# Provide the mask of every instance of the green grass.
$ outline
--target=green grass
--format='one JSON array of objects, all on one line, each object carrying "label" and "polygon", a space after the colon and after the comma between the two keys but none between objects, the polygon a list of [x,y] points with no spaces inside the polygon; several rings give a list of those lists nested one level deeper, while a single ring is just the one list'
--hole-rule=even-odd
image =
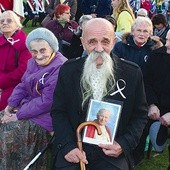
[{"label": "green grass", "polygon": [[135,170],[167,170],[169,163],[168,146],[165,151],[161,154],[157,156],[154,157],[155,153],[156,152],[152,152],[151,158],[149,159],[144,159],[144,162],[135,168]]},{"label": "green grass", "polygon": [[33,21],[30,21],[27,23],[27,27],[23,27],[22,30],[27,34],[32,31],[32,30],[37,28],[40,27],[39,23],[37,23],[37,27],[33,27],[31,26],[32,22]]},{"label": "green grass", "polygon": [[[166,150],[161,154],[155,157],[154,156],[155,153],[153,151],[150,159],[144,159],[144,162],[135,168],[135,170],[167,170],[167,169],[169,162],[168,148],[166,148]],[[38,28],[39,26],[39,24],[37,24],[37,27],[33,27],[31,26],[31,22],[32,21],[28,22],[27,27],[25,27],[24,26],[23,31],[27,34],[34,29]]]}]

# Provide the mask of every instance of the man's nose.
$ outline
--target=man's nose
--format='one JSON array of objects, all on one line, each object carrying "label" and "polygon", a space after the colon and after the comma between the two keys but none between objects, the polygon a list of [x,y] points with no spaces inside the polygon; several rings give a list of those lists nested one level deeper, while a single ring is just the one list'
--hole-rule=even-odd
[{"label": "man's nose", "polygon": [[98,52],[103,52],[104,50],[104,49],[101,43],[98,43],[95,48],[95,51]]}]

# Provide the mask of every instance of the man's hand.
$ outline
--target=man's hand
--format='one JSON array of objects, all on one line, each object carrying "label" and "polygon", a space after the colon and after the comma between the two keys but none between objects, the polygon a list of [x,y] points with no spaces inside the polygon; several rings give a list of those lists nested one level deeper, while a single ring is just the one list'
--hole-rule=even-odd
[{"label": "man's hand", "polygon": [[167,113],[160,117],[160,120],[161,124],[167,127],[170,126],[170,112]]},{"label": "man's hand", "polygon": [[82,153],[78,148],[76,148],[72,150],[66,155],[65,154],[65,158],[68,162],[75,163],[79,163],[80,161],[80,159],[83,163],[88,164],[88,162],[86,158],[85,152]]},{"label": "man's hand", "polygon": [[159,120],[160,116],[160,111],[158,107],[155,105],[153,104],[149,106],[148,117],[153,120]]},{"label": "man's hand", "polygon": [[123,152],[121,146],[115,141],[114,140],[113,144],[100,144],[98,145],[101,149],[102,147],[103,153],[104,151],[105,155],[115,157],[121,156],[119,155]]}]

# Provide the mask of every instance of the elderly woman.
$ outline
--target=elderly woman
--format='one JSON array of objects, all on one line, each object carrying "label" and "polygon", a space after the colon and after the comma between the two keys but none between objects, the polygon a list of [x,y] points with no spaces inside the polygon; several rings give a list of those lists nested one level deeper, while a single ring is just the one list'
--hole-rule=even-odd
[{"label": "elderly woman", "polygon": [[50,2],[48,6],[46,8],[46,12],[52,17],[54,15],[55,11],[55,7],[59,4],[67,4],[70,8],[70,12],[72,20],[74,17],[75,17],[77,9],[77,2],[78,4],[77,0],[50,0]]},{"label": "elderly woman", "polygon": [[[28,63],[27,69],[24,75],[23,75],[21,83],[18,84],[14,90],[8,101],[8,105],[5,109],[1,114],[0,139],[0,167],[5,170],[8,169],[23,169],[29,162],[45,144],[47,137],[47,132],[53,131],[50,114],[50,109],[52,104],[53,94],[54,89],[57,81],[59,70],[62,64],[67,60],[62,54],[58,52],[58,42],[56,38],[52,32],[44,28],[37,28],[28,34],[26,41],[26,45],[30,52],[31,52],[32,56]],[[37,167],[42,170],[49,169],[46,164],[46,158],[38,163]]]},{"label": "elderly woman", "polygon": [[126,33],[122,35],[122,41],[119,42],[115,44],[114,49],[114,53],[121,58],[134,62],[139,65],[143,72],[144,73],[145,73],[146,67],[146,63],[149,55],[152,50],[162,46],[162,42],[158,41],[151,39],[151,38],[153,31],[153,26],[151,20],[147,17],[140,17],[140,16],[136,18],[131,28],[131,33]]},{"label": "elderly woman", "polygon": [[31,57],[31,55],[27,49],[25,45],[26,34],[21,30],[22,25],[21,25],[19,17],[12,11],[4,11],[0,16],[0,32],[2,33],[0,36],[0,55],[1,53],[0,62],[0,111],[4,109],[7,105],[7,101],[12,92],[14,88],[20,81],[25,71],[27,66],[27,62]]},{"label": "elderly woman", "polygon": [[51,31],[52,31],[59,41],[59,50],[65,57],[65,52],[70,44],[73,36],[74,35],[74,31],[76,30],[78,26],[77,22],[70,20],[70,7],[68,5],[62,4],[60,4],[56,6],[55,11],[55,15],[56,19],[54,20],[49,21],[47,25],[45,27]]}]

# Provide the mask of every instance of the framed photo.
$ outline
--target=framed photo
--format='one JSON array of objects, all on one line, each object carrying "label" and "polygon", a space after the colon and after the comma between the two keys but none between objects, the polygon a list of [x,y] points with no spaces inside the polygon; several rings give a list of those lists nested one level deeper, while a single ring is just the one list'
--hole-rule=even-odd
[{"label": "framed photo", "polygon": [[93,100],[93,98],[90,102],[87,115],[87,120],[85,121],[92,121],[96,122],[99,126],[102,133],[101,135],[98,135],[97,130],[95,126],[91,125],[85,127],[82,141],[86,143],[94,144],[98,145],[99,144],[112,144],[114,140],[121,112],[122,108],[122,104],[121,102],[115,101],[115,103],[112,103],[103,101]]}]

